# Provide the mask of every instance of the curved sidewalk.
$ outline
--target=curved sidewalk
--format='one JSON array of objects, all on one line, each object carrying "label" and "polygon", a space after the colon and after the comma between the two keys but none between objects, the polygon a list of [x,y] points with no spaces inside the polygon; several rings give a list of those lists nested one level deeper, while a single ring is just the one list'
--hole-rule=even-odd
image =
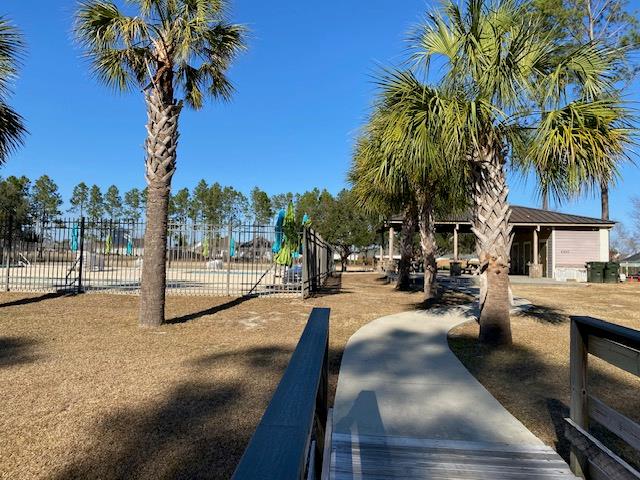
[{"label": "curved sidewalk", "polygon": [[[377,319],[358,330],[347,343],[340,370],[333,414],[332,457],[332,478],[396,478],[389,462],[390,458],[405,458],[402,478],[572,478],[565,463],[553,450],[546,446],[499,403],[466,369],[449,348],[446,335],[452,327],[474,318],[468,308],[444,308],[437,310],[406,312]],[[434,475],[434,462],[426,458],[441,458],[443,448],[447,451],[463,452],[467,461],[486,465],[487,458],[478,459],[481,452],[491,451],[492,456],[512,470],[517,467],[509,455],[526,456],[530,476],[502,476],[502,470],[487,470],[487,477],[475,470],[467,477],[464,468],[451,477]],[[376,459],[371,468],[375,475],[363,474],[365,445],[370,445],[369,459]],[[532,456],[549,471],[542,476],[530,473],[540,471]],[[404,477],[421,462],[431,466]],[[390,473],[385,476],[375,464],[381,460]],[[439,468],[443,471],[451,471],[448,466]]]}]

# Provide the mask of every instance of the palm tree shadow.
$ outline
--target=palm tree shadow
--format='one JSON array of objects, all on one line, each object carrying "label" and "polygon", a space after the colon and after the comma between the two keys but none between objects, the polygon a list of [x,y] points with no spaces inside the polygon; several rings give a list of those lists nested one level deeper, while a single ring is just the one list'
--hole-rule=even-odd
[{"label": "palm tree shadow", "polygon": [[247,295],[249,296],[238,297],[224,303],[199,311],[173,318],[165,321],[165,324],[180,324],[206,316],[215,314],[242,304],[244,302],[257,297],[257,295]]},{"label": "palm tree shadow", "polygon": [[73,460],[55,479],[60,480],[71,478],[121,480],[132,478],[151,479],[211,479],[230,478],[272,394],[266,382],[257,392],[254,384],[246,379],[271,375],[279,380],[287,365],[291,351],[278,345],[266,346],[205,355],[186,364],[198,376],[198,372],[219,371],[233,367],[239,369],[236,375],[214,381],[200,380],[186,380],[171,388],[166,395],[126,409],[115,409],[102,417],[91,436],[92,442],[73,455]]}]

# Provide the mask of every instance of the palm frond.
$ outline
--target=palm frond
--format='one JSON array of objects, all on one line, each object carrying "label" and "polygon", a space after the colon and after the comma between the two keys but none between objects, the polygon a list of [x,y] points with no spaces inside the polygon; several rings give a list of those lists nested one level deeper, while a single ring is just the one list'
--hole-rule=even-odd
[{"label": "palm frond", "polygon": [[0,102],[0,165],[5,163],[10,153],[23,144],[24,138],[27,132],[25,127],[23,118],[13,110],[5,102]]},{"label": "palm frond", "polygon": [[22,36],[18,30],[12,25],[8,19],[4,17],[0,17],[0,98],[6,98],[10,91],[11,82],[16,78],[19,64],[25,48]]},{"label": "palm frond", "polygon": [[559,109],[546,112],[536,129],[530,145],[527,160],[544,182],[552,186],[560,197],[578,193],[586,187],[597,185],[602,181],[610,181],[617,178],[620,160],[630,160],[629,147],[636,144],[633,113],[622,105],[615,99],[606,99],[591,102],[580,100],[574,101]]},{"label": "palm frond", "polygon": [[225,21],[226,3],[222,0],[129,0],[138,7],[138,15],[128,15],[112,0],[82,0],[76,15],[75,32],[92,64],[95,75],[106,85],[122,90],[127,90],[136,87],[143,89],[164,87],[167,98],[181,91],[187,104],[194,108],[201,108],[206,96],[225,99],[229,98],[234,90],[226,73],[233,60],[245,47],[244,39],[246,32],[243,26],[229,23]]}]

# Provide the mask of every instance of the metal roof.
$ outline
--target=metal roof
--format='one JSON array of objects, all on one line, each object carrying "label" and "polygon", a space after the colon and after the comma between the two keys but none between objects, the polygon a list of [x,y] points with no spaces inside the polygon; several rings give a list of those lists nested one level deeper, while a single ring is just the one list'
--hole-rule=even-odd
[{"label": "metal roof", "polygon": [[640,262],[640,252],[637,253],[626,258],[621,260],[621,262]]},{"label": "metal roof", "polygon": [[[511,207],[512,211],[510,221],[514,225],[559,225],[576,226],[581,225],[611,227],[615,225],[615,221],[604,220],[597,218],[569,214],[553,211],[515,205]],[[471,216],[471,211],[467,213],[443,219],[436,219],[436,224],[451,224],[455,223],[470,224]],[[391,217],[391,223],[402,223],[403,219],[403,215],[399,214]]]}]

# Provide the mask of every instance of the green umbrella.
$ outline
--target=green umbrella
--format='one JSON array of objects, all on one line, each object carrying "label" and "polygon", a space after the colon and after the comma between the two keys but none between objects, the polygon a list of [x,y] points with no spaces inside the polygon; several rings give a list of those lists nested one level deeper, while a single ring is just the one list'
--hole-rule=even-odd
[{"label": "green umbrella", "polygon": [[203,257],[208,258],[209,256],[209,240],[207,235],[204,240],[202,246],[202,253]]},{"label": "green umbrella", "polygon": [[112,247],[112,239],[111,234],[108,234],[106,239],[105,246],[105,254],[109,255],[111,251]]}]

